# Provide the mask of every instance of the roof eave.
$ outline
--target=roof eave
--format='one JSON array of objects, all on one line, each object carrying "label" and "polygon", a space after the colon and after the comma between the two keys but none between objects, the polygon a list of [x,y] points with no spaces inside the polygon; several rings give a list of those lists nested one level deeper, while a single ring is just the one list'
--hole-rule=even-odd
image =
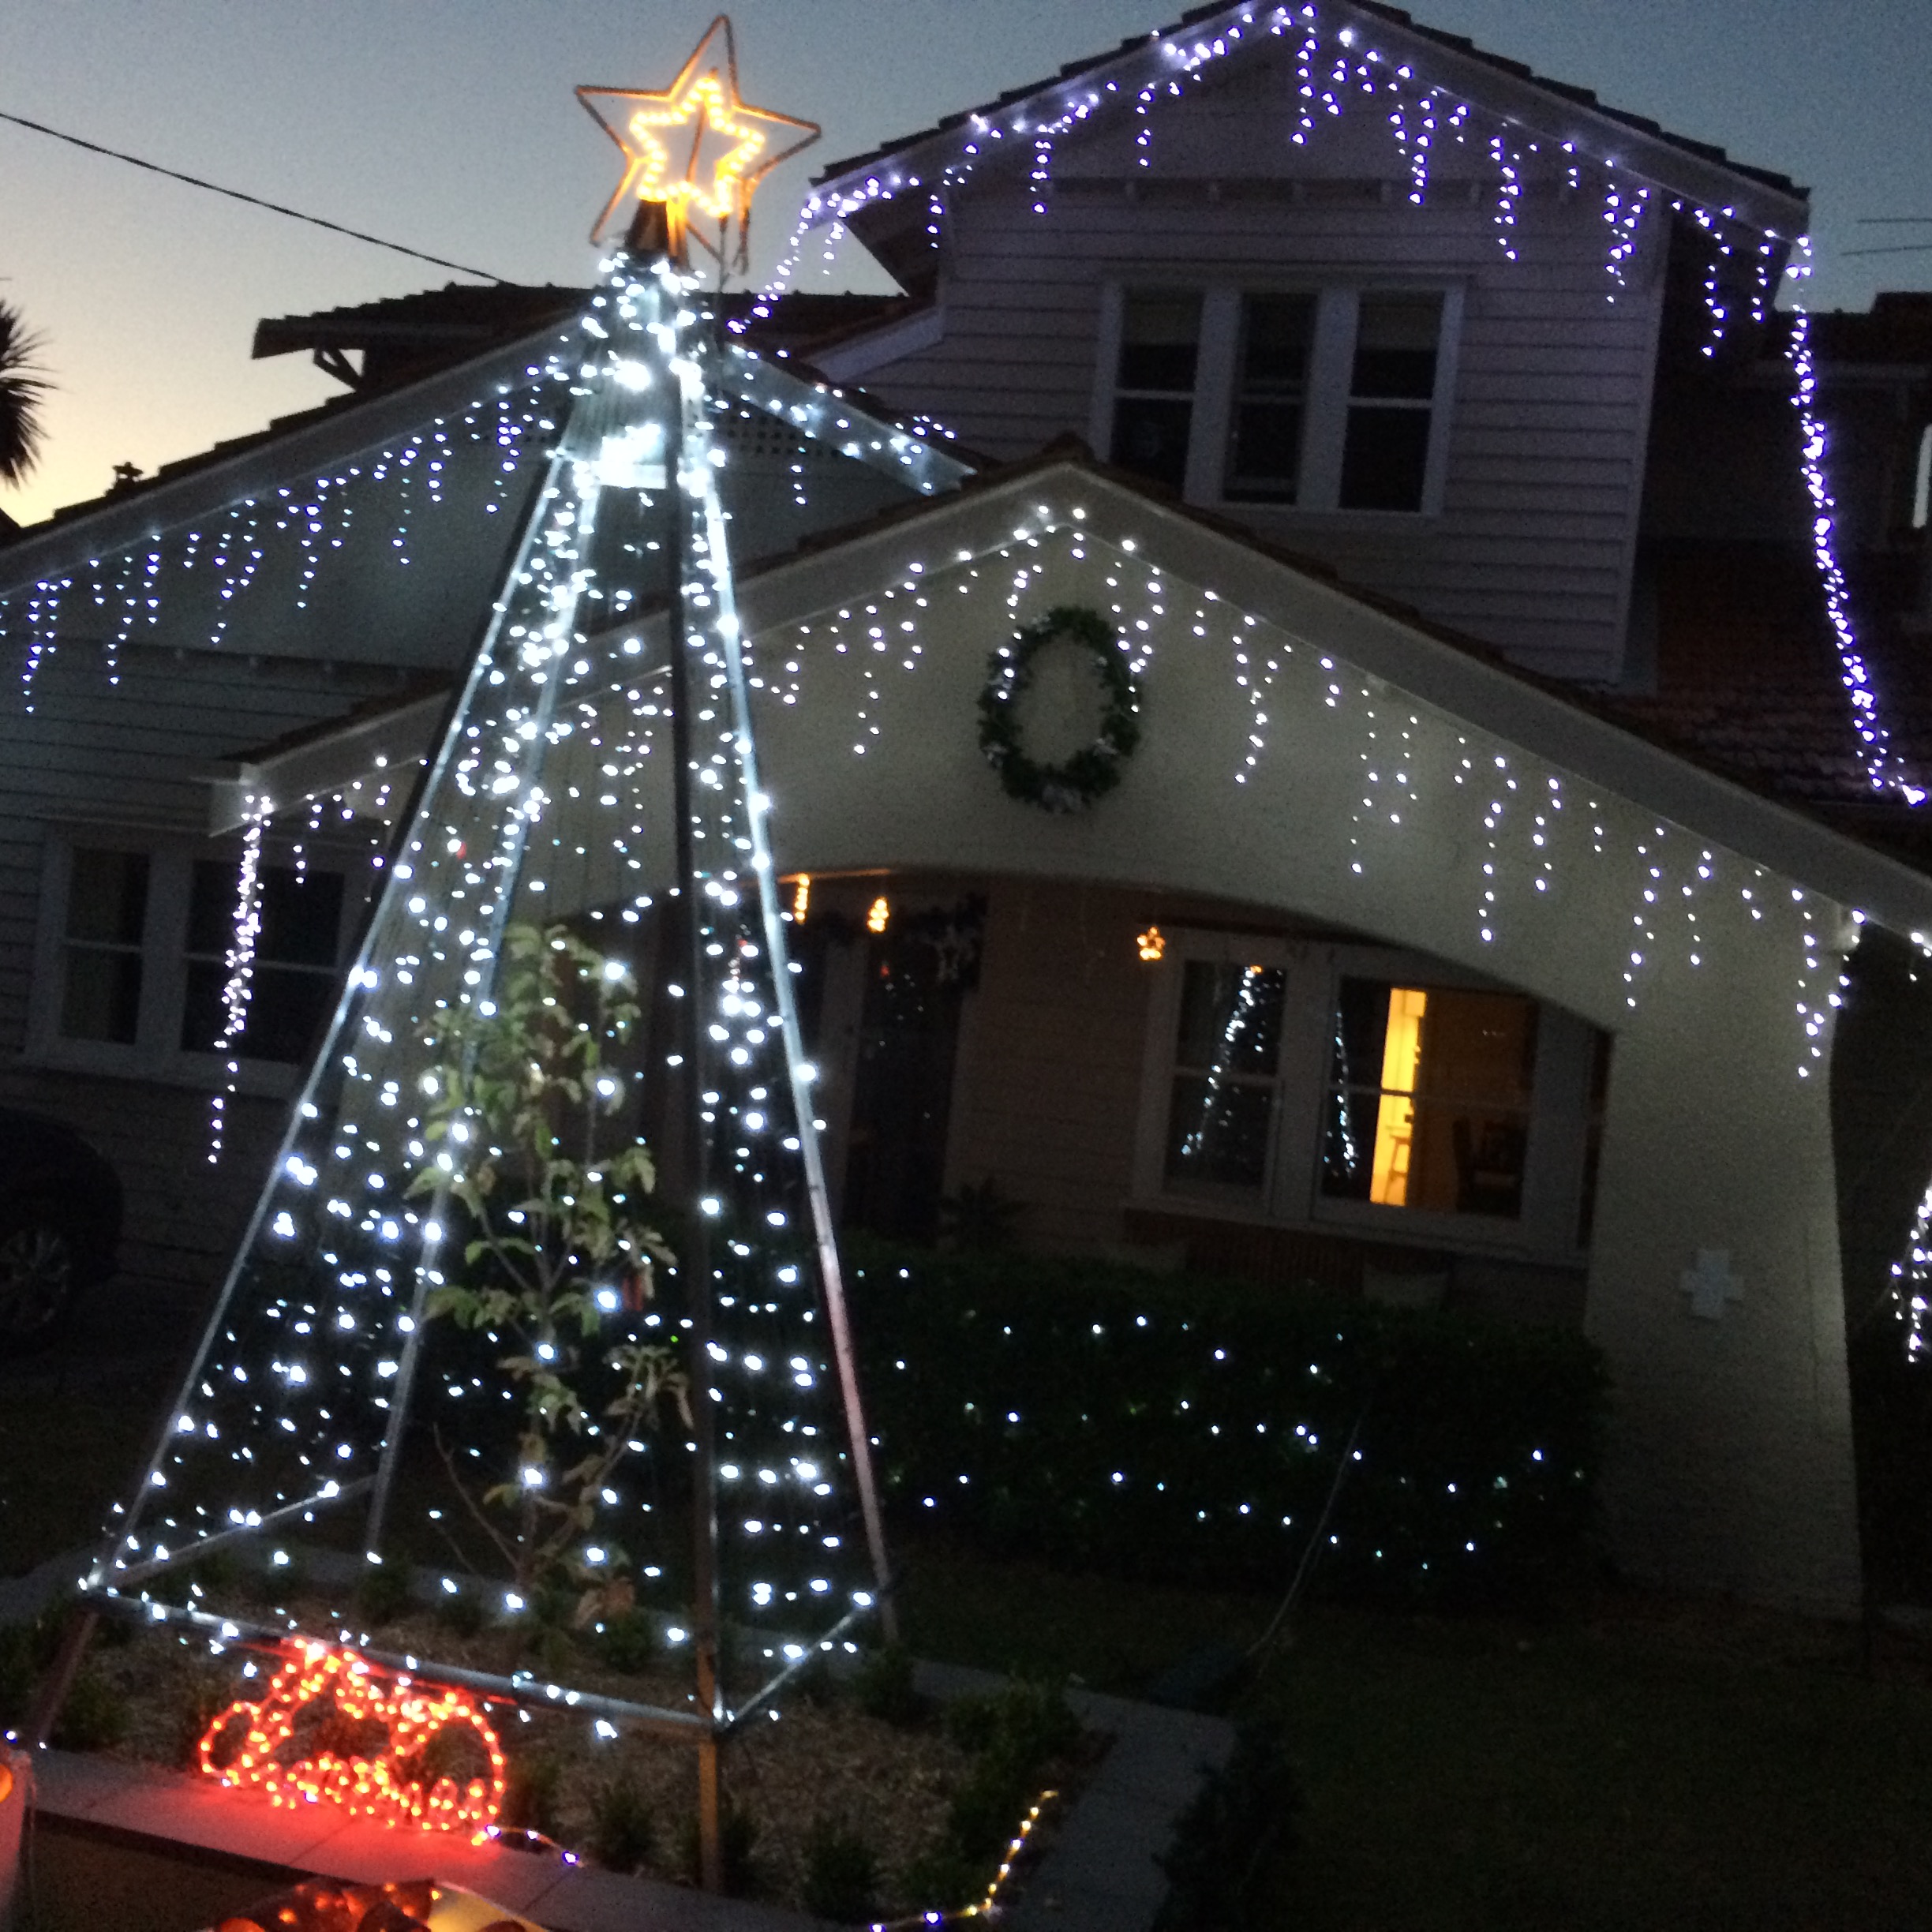
[{"label": "roof eave", "polygon": [[1085,460],[1050,459],[892,516],[843,541],[769,562],[740,582],[737,602],[743,627],[754,633],[854,595],[859,586],[891,579],[932,556],[934,519],[946,520],[949,548],[998,548],[1022,524],[1036,523],[1042,492],[1062,494],[1087,512],[1083,527],[1104,541],[1129,539],[1180,575],[1212,587],[1241,609],[1279,612],[1283,576],[1297,580],[1297,619],[1322,646],[1365,672],[1843,904],[1899,933],[1932,934],[1932,878],[1796,808],[1767,797],[1635,733],[1496,658],[1473,653],[1368,601],[1330,577],[1304,570],[1192,515],[1140,493]]},{"label": "roof eave", "polygon": [[[1653,135],[1610,110],[1577,99],[1531,75],[1511,75],[1478,53],[1459,51],[1423,30],[1350,0],[1331,0],[1331,10],[1372,32],[1383,51],[1398,43],[1403,54],[1471,105],[1555,143],[1573,142],[1582,153],[1706,209],[1729,212],[1739,220],[1774,238],[1793,240],[1808,227],[1809,199],[1803,189],[1781,190],[1746,167],[1699,155],[1660,131]],[[833,166],[813,182],[819,207],[814,226],[838,216],[838,200],[886,171],[928,181],[946,152],[972,139],[981,111],[958,117],[922,136]],[[1133,66],[1163,34],[1152,36],[1073,74],[1059,74],[1000,104],[1002,114],[1061,92],[1070,103]],[[1192,36],[1212,35],[1211,21],[1189,22]],[[1231,0],[1225,13],[1239,13],[1245,0]],[[1023,144],[1015,144],[1016,156],[1030,152]]]},{"label": "roof eave", "polygon": [[0,597],[72,573],[94,559],[163,541],[231,504],[313,477],[328,466],[352,461],[436,417],[466,410],[492,384],[523,380],[532,365],[541,365],[559,344],[558,325],[553,320],[527,335],[413,383],[401,384],[279,435],[270,433],[227,459],[213,459],[177,478],[167,479],[36,530],[30,527],[0,551]]}]

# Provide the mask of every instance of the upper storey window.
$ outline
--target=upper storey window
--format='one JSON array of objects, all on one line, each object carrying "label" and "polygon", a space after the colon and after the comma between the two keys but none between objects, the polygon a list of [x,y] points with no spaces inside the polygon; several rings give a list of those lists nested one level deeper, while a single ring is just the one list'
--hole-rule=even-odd
[{"label": "upper storey window", "polygon": [[1310,293],[1243,296],[1227,462],[1223,479],[1223,494],[1230,500],[1292,504],[1297,500],[1311,355],[1318,299]]},{"label": "upper storey window", "polygon": [[1443,298],[1438,293],[1408,294],[1363,294],[1358,299],[1339,499],[1339,507],[1414,511],[1424,507],[1443,320]]},{"label": "upper storey window", "polygon": [[1204,290],[1118,290],[1110,311],[1095,438],[1115,463],[1175,489],[1192,501],[1416,515],[1440,507],[1451,354],[1458,297],[1455,289],[1344,288],[1261,290],[1212,286]]},{"label": "upper storey window", "polygon": [[1113,444],[1118,462],[1180,491],[1184,486],[1197,376],[1201,300],[1198,294],[1153,292],[1127,294],[1123,304],[1114,409]]}]

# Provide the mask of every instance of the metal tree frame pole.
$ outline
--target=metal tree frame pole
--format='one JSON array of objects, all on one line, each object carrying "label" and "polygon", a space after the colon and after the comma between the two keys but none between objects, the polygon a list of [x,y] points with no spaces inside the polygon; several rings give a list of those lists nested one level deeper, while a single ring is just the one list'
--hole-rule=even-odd
[{"label": "metal tree frame pole", "polygon": [[698,1699],[711,1726],[697,1741],[700,1883],[707,1893],[723,1890],[720,1737],[725,1716],[721,1659],[715,1433],[710,1347],[713,1337],[713,1276],[709,1219],[702,1205],[709,1185],[710,1148],[702,1116],[703,1071],[708,1046],[698,996],[705,967],[692,818],[691,741],[685,601],[690,534],[680,481],[684,440],[681,404],[672,390],[666,440],[666,534],[668,657],[672,732],[674,833],[678,899],[685,957],[680,1046],[685,1118],[684,1178],[690,1211],[679,1272],[686,1282],[691,1341],[688,1366],[693,1419],[693,1630]]}]

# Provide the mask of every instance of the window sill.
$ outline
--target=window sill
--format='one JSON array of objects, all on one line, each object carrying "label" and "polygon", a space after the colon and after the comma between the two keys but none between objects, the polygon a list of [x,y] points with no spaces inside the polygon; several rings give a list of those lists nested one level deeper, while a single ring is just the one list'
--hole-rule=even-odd
[{"label": "window sill", "polygon": [[1214,498],[1198,506],[1215,515],[1234,519],[1263,516],[1286,526],[1316,528],[1324,531],[1342,530],[1387,531],[1393,529],[1436,526],[1441,522],[1443,513],[1440,505],[1411,511],[1327,508],[1249,499]]},{"label": "window sill", "polygon": [[1136,1193],[1122,1204],[1129,1211],[1160,1215],[1189,1216],[1295,1234],[1327,1235],[1360,1242],[1564,1268],[1586,1267],[1589,1251],[1572,1247],[1541,1248],[1519,1223],[1486,1217],[1433,1215],[1366,1204],[1323,1201],[1311,1215],[1271,1214],[1259,1201],[1171,1190]]}]

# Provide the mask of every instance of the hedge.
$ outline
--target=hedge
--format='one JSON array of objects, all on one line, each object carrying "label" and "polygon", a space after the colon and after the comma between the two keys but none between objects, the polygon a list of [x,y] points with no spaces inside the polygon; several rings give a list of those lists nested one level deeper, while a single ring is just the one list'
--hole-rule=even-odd
[{"label": "hedge", "polygon": [[1428,1600],[1517,1597],[1568,1571],[1587,1552],[1608,1382],[1598,1353],[1577,1333],[1416,1312],[1089,1260],[866,1248],[852,1256],[851,1292],[869,1411],[886,1492],[897,1511],[992,1550],[1139,1575],[1279,1589],[1295,1570],[1316,1528],[1352,1431],[1355,1452],[1317,1554],[1324,1593]]}]

